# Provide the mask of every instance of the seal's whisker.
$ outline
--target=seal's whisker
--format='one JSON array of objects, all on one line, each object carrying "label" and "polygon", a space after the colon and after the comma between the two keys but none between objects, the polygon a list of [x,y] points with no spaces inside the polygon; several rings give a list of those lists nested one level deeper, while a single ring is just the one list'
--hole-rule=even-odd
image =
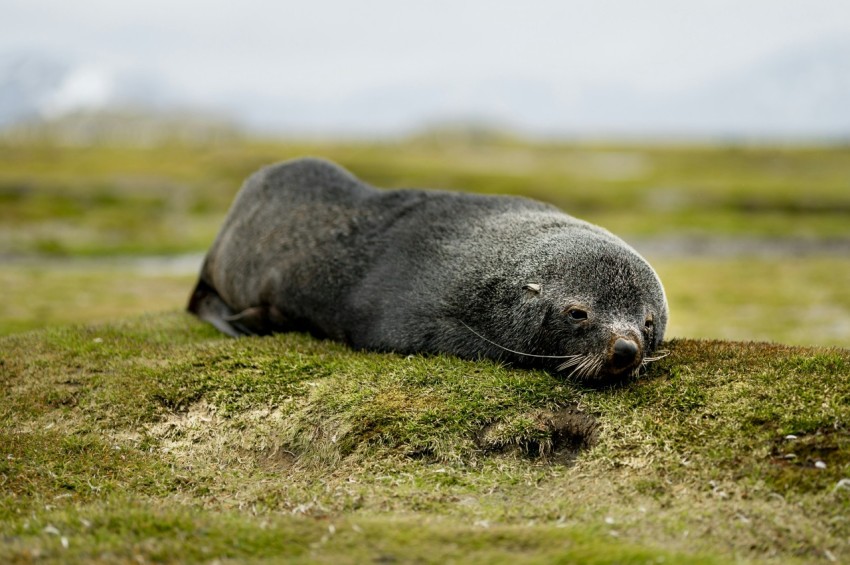
[{"label": "seal's whisker", "polygon": [[572,369],[567,377],[571,378],[580,374],[582,366],[586,363],[588,356],[583,355],[577,359],[570,361],[570,365],[564,369],[568,368],[572,365]]},{"label": "seal's whisker", "polygon": [[656,361],[664,358],[670,355],[670,351],[662,351],[658,353],[660,354],[653,357],[645,357],[642,362],[643,363],[647,363]]},{"label": "seal's whisker", "polygon": [[578,364],[583,361],[584,355],[576,355],[572,358],[563,363],[558,366],[556,370],[561,371]]},{"label": "seal's whisker", "polygon": [[595,360],[592,366],[591,370],[588,371],[588,376],[598,377],[604,365],[605,361],[605,357],[602,355],[595,355]]},{"label": "seal's whisker", "polygon": [[584,378],[585,374],[585,370],[590,360],[589,356],[583,360],[581,364],[577,368],[575,377],[579,378]]},{"label": "seal's whisker", "polygon": [[587,355],[577,369],[577,378],[585,378],[592,373],[594,368],[597,364],[598,356]]},{"label": "seal's whisker", "polygon": [[483,336],[461,320],[456,320],[478,337],[494,346],[511,353],[524,356],[539,358],[558,359],[571,359],[577,357],[577,355],[564,355],[560,356],[556,355],[546,355],[532,354],[514,350],[503,346]]},{"label": "seal's whisker", "polygon": [[588,356],[584,355],[577,361],[579,361],[570,373],[570,377],[577,374],[581,374],[582,369],[587,362]]},{"label": "seal's whisker", "polygon": [[564,368],[576,365],[582,361],[584,356],[576,356],[575,358],[571,359],[569,359],[560,365],[560,366]]},{"label": "seal's whisker", "polygon": [[670,355],[670,351],[660,351],[658,355],[651,357],[645,357],[638,366],[635,370],[634,375],[639,375],[641,371],[645,371],[650,363],[664,358]]},{"label": "seal's whisker", "polygon": [[587,375],[588,370],[593,364],[593,356],[589,356],[581,363],[579,370],[579,377],[583,378]]}]

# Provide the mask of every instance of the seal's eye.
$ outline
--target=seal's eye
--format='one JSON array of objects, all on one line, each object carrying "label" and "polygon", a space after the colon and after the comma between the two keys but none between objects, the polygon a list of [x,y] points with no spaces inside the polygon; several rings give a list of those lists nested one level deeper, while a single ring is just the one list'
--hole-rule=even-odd
[{"label": "seal's eye", "polygon": [[573,307],[568,309],[566,313],[569,318],[573,321],[583,321],[587,320],[588,316],[588,312],[579,308]]}]

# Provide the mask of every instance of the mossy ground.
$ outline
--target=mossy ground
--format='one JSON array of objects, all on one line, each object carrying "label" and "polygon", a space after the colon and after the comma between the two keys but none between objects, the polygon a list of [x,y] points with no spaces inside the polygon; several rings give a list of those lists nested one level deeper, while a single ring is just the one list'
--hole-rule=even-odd
[{"label": "mossy ground", "polygon": [[597,390],[549,374],[445,357],[406,357],[352,351],[342,345],[298,334],[231,340],[182,313],[143,316],[107,325],[60,327],[0,338],[0,512],[2,561],[150,561],[275,560],[345,562],[381,561],[630,562],[828,561],[850,560],[850,350],[676,339],[665,345],[672,354],[627,386]]}]

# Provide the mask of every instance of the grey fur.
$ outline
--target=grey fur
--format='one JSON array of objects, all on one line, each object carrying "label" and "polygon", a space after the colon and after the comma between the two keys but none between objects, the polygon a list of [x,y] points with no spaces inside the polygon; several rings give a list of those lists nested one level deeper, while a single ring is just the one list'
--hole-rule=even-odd
[{"label": "grey fur", "polygon": [[[207,256],[188,309],[230,335],[302,330],[348,343],[355,348],[404,353],[447,353],[470,359],[486,357],[527,366],[541,366],[554,371],[581,368],[576,376],[591,380],[635,372],[663,338],[668,315],[663,287],[649,264],[620,239],[605,230],[572,217],[549,205],[523,198],[422,190],[377,190],[336,165],[318,159],[300,159],[262,168],[245,182]],[[637,343],[638,355],[623,366],[612,365],[612,349],[619,338],[621,351]],[[587,320],[571,320],[585,311]]]}]

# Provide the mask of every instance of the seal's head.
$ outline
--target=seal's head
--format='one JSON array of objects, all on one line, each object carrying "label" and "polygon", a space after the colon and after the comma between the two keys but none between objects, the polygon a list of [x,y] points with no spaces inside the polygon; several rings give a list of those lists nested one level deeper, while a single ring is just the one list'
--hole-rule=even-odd
[{"label": "seal's head", "polygon": [[[660,358],[657,349],[664,336],[668,315],[666,299],[660,280],[648,263],[622,240],[599,228],[582,223],[537,240],[523,249],[528,253],[517,253],[501,272],[505,285],[500,292],[482,292],[485,301],[468,301],[464,317],[477,325],[478,331],[463,321],[464,326],[490,345],[489,357],[510,358],[518,364],[543,367],[588,383],[617,382],[637,373],[650,362]],[[504,280],[521,273],[521,280]],[[473,308],[477,304],[487,305],[482,309]]]},{"label": "seal's head", "polygon": [[660,357],[654,355],[664,336],[668,315],[666,299],[660,280],[646,261],[621,241],[600,237],[587,249],[572,249],[569,254],[551,258],[550,267],[539,279],[522,283],[525,305],[542,313],[537,349],[552,357],[547,363],[549,367],[585,381],[602,381],[617,380],[636,373],[649,362]]}]

